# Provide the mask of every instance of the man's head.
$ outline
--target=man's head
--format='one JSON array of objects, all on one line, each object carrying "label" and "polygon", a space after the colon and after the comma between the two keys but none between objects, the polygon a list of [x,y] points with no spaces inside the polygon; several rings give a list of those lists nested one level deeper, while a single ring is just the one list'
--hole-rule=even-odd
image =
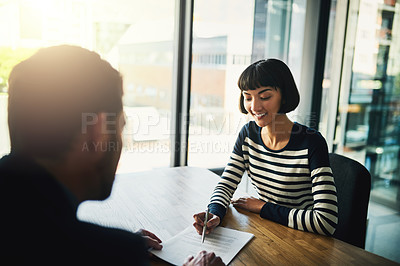
[{"label": "man's head", "polygon": [[[80,150],[79,156],[84,155],[88,157],[96,154],[98,161],[103,161],[97,166],[98,176],[105,173],[114,175],[116,165],[118,161],[121,149],[121,139],[122,89],[122,79],[119,73],[108,63],[100,58],[98,54],[79,47],[64,45],[40,49],[36,54],[14,67],[10,75],[9,84],[8,119],[11,144],[11,153],[19,154],[43,160],[50,160],[57,161],[62,163],[66,155]],[[106,167],[112,163],[111,160],[115,166]],[[107,143],[100,147],[101,142]],[[95,167],[88,164],[88,168]],[[114,160],[109,159],[114,156]]]}]

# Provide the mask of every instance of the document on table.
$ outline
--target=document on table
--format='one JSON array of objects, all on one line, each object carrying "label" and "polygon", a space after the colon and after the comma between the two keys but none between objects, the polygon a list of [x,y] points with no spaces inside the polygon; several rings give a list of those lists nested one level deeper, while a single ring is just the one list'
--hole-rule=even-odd
[{"label": "document on table", "polygon": [[193,226],[189,226],[185,230],[163,243],[163,247],[162,250],[151,250],[151,253],[168,262],[177,265],[182,265],[186,258],[191,255],[195,256],[200,251],[205,250],[209,252],[213,251],[218,257],[219,255],[225,264],[229,264],[231,261],[239,252],[254,236],[253,234],[222,227],[218,227],[210,234],[206,235],[204,243],[201,243],[201,235],[198,234]]}]

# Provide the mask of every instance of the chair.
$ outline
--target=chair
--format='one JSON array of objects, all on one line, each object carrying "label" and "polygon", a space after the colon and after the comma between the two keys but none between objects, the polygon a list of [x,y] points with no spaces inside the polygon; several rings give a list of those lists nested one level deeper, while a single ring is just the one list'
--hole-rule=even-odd
[{"label": "chair", "polygon": [[214,173],[219,176],[220,176],[222,175],[225,168],[223,167],[220,167],[216,168],[209,168],[208,170],[212,171]]},{"label": "chair", "polygon": [[330,153],[329,156],[330,163],[334,178],[337,191],[338,209],[338,222],[334,236],[336,238],[361,248],[365,248],[365,244],[367,221],[367,215],[369,200],[371,185],[371,175],[365,167],[356,161],[341,155]]}]

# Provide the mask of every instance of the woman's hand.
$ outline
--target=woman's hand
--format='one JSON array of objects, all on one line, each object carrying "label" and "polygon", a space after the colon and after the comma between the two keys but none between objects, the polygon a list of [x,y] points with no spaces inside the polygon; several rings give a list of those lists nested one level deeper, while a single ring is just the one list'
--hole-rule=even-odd
[{"label": "woman's hand", "polygon": [[261,210],[265,203],[265,202],[256,198],[252,197],[241,197],[235,200],[231,200],[232,205],[235,207],[241,208],[255,213],[260,213]]},{"label": "woman's hand", "polygon": [[154,234],[153,233],[143,229],[139,229],[138,234],[142,235],[145,238],[146,244],[148,248],[152,248],[157,250],[161,250],[162,249],[162,245],[159,243],[163,242]]},{"label": "woman's hand", "polygon": [[[193,224],[193,225],[198,233],[199,234],[201,235],[203,231],[204,221],[206,212],[201,212],[200,213],[194,214],[193,217],[195,221]],[[211,213],[209,213],[209,219],[207,223],[207,228],[205,233],[208,234],[212,232],[220,223],[220,219],[218,216]]]}]

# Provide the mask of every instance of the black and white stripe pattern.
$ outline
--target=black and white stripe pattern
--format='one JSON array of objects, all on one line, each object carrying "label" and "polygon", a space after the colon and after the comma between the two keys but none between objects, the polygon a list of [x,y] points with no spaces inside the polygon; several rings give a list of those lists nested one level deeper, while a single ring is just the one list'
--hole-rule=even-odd
[{"label": "black and white stripe pattern", "polygon": [[[238,142],[240,142],[241,150],[237,151],[237,146],[232,154],[223,174],[211,197],[210,206],[217,204],[226,208],[229,204],[233,194],[242,178],[244,171],[247,171],[249,177],[261,200],[267,202],[260,214],[262,218],[267,218],[296,229],[328,235],[334,234],[337,222],[337,205],[336,190],[331,169],[328,163],[312,169],[311,164],[317,165],[309,160],[320,160],[314,156],[322,156],[317,152],[310,156],[310,151],[314,147],[302,147],[294,150],[292,146],[305,146],[293,144],[304,142],[296,142],[296,136],[292,135],[291,140],[286,149],[279,151],[271,151],[261,144],[256,135],[246,134],[248,136],[239,136]],[[278,206],[281,210],[277,214],[275,210]],[[327,151],[321,150],[326,153],[323,157],[327,156]],[[314,148],[318,151],[318,147]]]}]

